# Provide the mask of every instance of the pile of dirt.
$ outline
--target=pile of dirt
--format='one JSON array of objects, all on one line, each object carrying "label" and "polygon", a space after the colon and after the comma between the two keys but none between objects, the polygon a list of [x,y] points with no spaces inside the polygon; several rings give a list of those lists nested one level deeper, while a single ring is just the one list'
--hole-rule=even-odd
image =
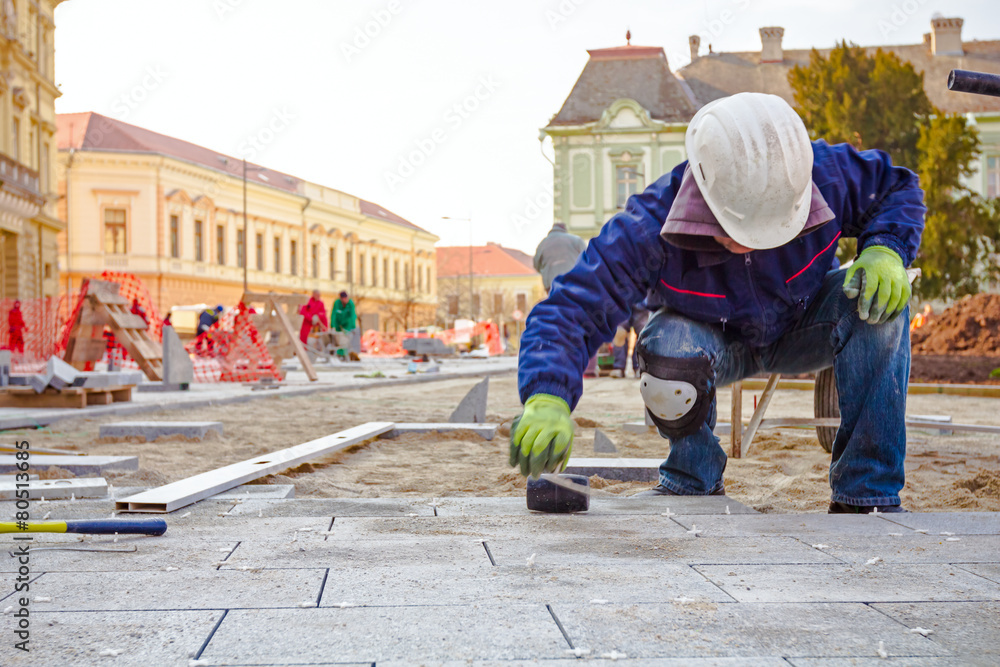
[{"label": "pile of dirt", "polygon": [[993,356],[945,355],[924,355],[914,354],[911,359],[910,383],[917,383],[996,384],[1000,384],[1000,378],[991,377],[991,372],[1000,366],[1000,358]]},{"label": "pile of dirt", "polygon": [[924,325],[911,333],[911,345],[913,353],[931,355],[954,354],[982,356],[1000,355],[1000,294],[980,294],[963,298],[941,314],[932,318]]}]

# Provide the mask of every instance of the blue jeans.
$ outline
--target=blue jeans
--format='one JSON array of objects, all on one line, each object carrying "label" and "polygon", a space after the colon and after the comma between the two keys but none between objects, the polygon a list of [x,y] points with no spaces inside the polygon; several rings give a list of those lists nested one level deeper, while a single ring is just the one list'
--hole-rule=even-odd
[{"label": "blue jeans", "polygon": [[[816,371],[833,365],[839,394],[841,421],[833,447],[829,478],[834,501],[854,505],[883,506],[900,505],[899,491],[904,486],[905,432],[905,406],[910,363],[908,309],[890,322],[873,326],[859,319],[856,300],[848,300],[842,289],[845,271],[830,271],[814,301],[807,307],[799,321],[774,344],[759,347],[748,344],[738,330],[695,321],[664,308],[654,314],[638,339],[644,354],[672,358],[709,357],[715,374],[715,386],[724,386],[760,372],[794,374]],[[714,399],[701,430],[672,442],[668,457],[660,466],[660,484],[681,495],[705,495],[722,490],[727,457],[713,432],[716,421],[716,407]]]}]

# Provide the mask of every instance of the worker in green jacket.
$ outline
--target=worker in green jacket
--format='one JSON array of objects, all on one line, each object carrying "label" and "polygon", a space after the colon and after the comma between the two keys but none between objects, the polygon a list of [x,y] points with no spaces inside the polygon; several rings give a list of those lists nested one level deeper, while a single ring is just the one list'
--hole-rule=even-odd
[{"label": "worker in green jacket", "polygon": [[[346,291],[342,291],[332,307],[330,326],[334,331],[347,333],[350,339],[349,350],[353,360],[360,351],[360,339],[355,344],[356,315],[355,304]],[[346,351],[341,347],[337,352],[339,356],[343,357]]]}]

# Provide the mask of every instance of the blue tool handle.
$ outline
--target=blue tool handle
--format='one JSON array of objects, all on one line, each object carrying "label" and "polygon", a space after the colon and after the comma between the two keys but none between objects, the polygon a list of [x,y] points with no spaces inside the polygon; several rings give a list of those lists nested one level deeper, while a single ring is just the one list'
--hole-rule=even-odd
[{"label": "blue tool handle", "polygon": [[74,520],[66,521],[66,533],[100,534],[104,535],[115,534],[130,534],[163,535],[167,529],[167,524],[164,519],[154,518],[147,518],[143,519],[112,519],[90,520]]}]

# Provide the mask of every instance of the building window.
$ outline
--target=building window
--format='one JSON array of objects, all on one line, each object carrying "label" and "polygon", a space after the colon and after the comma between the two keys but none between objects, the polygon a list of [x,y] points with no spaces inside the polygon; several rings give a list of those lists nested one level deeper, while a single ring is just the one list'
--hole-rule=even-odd
[{"label": "building window", "polygon": [[275,236],[273,246],[274,261],[273,264],[273,270],[276,274],[281,272],[281,242],[280,237]]},{"label": "building window", "polygon": [[179,217],[176,215],[170,215],[170,250],[172,258],[179,258],[180,256],[179,221]]},{"label": "building window", "polygon": [[365,253],[359,253],[359,284],[363,286],[366,284],[364,272],[365,270]]},{"label": "building window", "polygon": [[41,191],[43,194],[49,192],[49,176],[48,172],[49,158],[49,153],[50,147],[48,142],[43,142],[39,157],[39,171]]},{"label": "building window", "polygon": [[393,266],[394,285],[394,289],[398,291],[400,288],[399,271],[400,273],[400,265],[398,260],[395,260]]},{"label": "building window", "polygon": [[345,256],[345,272],[347,279],[349,283],[353,284],[354,280],[353,263],[353,248],[348,250]]},{"label": "building window", "polygon": [[236,233],[237,253],[238,268],[244,268],[246,265],[246,247],[244,230],[238,229]]},{"label": "building window", "polygon": [[494,293],[493,306],[494,315],[498,315],[503,313],[504,305],[504,294],[501,292]]},{"label": "building window", "polygon": [[107,254],[124,254],[127,252],[126,247],[126,213],[124,209],[105,209],[104,216],[105,233],[104,252]]},{"label": "building window", "polygon": [[195,260],[199,262],[204,261],[203,244],[203,222],[200,220],[195,220],[194,225]]},{"label": "building window", "polygon": [[478,317],[480,311],[481,305],[481,297],[480,293],[474,293],[472,296],[472,300],[471,315],[474,319]]},{"label": "building window", "polygon": [[225,265],[225,225],[217,225],[216,232],[216,260],[218,265]]},{"label": "building window", "polygon": [[418,292],[423,292],[423,272],[418,266],[417,271],[417,288]]},{"label": "building window", "polygon": [[312,278],[318,278],[319,272],[319,248],[318,244],[313,243],[311,249],[311,257],[312,271],[311,269]]},{"label": "building window", "polygon": [[378,283],[378,265],[377,258],[373,256],[371,259],[371,287],[377,287]]},{"label": "building window", "polygon": [[20,161],[20,120],[18,117],[14,116],[12,120],[11,154],[14,161]]},{"label": "building window", "polygon": [[290,240],[290,275],[297,275],[297,240]]},{"label": "building window", "polygon": [[335,248],[329,248],[329,280],[336,280],[336,257]]},{"label": "building window", "polygon": [[617,192],[617,206],[619,210],[624,210],[628,197],[638,193],[641,187],[640,176],[635,166],[621,166],[616,168]]},{"label": "building window", "polygon": [[384,258],[383,263],[383,269],[382,273],[383,281],[383,287],[389,288],[389,260]]},{"label": "building window", "polygon": [[459,295],[451,295],[447,297],[448,308],[448,312],[449,316],[457,317],[459,314]]},{"label": "building window", "polygon": [[987,197],[992,198],[1000,197],[1000,157],[987,157]]},{"label": "building window", "polygon": [[256,266],[257,270],[262,271],[264,270],[264,237],[262,233],[257,233],[255,242],[256,250]]},{"label": "building window", "polygon": [[428,265],[425,270],[426,270],[426,284],[427,292],[430,293],[433,291],[431,276],[431,269]]},{"label": "building window", "polygon": [[516,309],[521,312],[522,316],[526,315],[527,305],[527,295],[523,293],[516,294]]}]

